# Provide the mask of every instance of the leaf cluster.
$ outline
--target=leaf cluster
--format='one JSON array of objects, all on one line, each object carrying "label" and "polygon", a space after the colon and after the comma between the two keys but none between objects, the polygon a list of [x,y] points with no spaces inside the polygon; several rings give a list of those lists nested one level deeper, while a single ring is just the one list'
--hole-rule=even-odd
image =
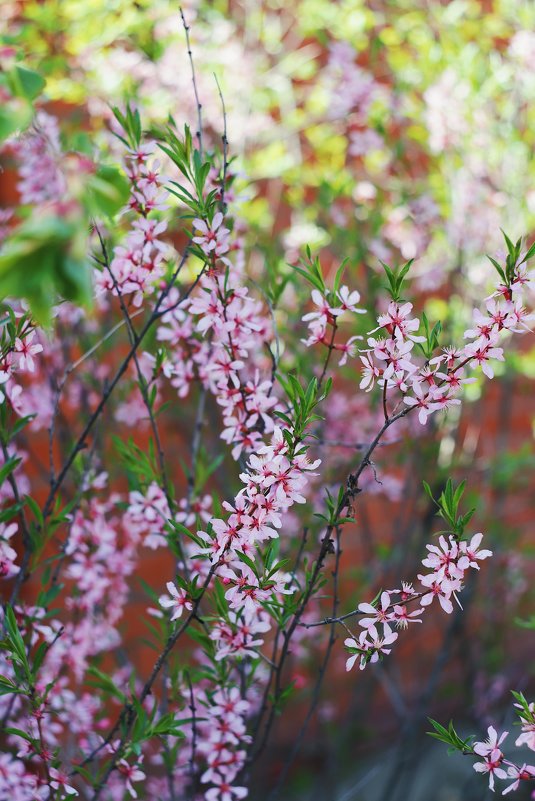
[{"label": "leaf cluster", "polygon": [[317,378],[312,378],[305,391],[295,375],[289,373],[284,379],[280,374],[276,377],[284,390],[293,411],[292,415],[281,412],[274,413],[287,424],[289,429],[282,432],[290,450],[290,455],[294,454],[296,445],[303,440],[307,428],[311,423],[323,419],[313,411],[329,394],[332,384],[332,380],[328,379],[323,390],[319,390]]},{"label": "leaf cluster", "polygon": [[393,301],[398,302],[402,300],[402,292],[405,280],[406,277],[414,260],[415,259],[411,259],[398,269],[391,269],[387,264],[382,261],[380,261],[386,275],[387,283],[382,286],[390,295]]},{"label": "leaf cluster", "polygon": [[444,489],[438,498],[435,498],[431,489],[428,483],[424,481],[423,484],[425,492],[437,507],[437,516],[441,517],[449,526],[448,530],[440,533],[452,533],[458,541],[463,538],[465,528],[471,519],[475,511],[475,507],[463,514],[459,510],[459,506],[466,487],[466,481],[462,481],[458,486],[455,486],[451,478],[448,478]]},{"label": "leaf cluster", "polygon": [[460,751],[464,754],[469,754],[473,753],[473,748],[472,743],[475,737],[472,735],[464,739],[458,735],[451,720],[446,728],[436,721],[430,718],[427,718],[433,727],[434,731],[426,733],[430,736],[450,746],[449,753],[456,751]]},{"label": "leaf cluster", "polygon": [[502,234],[504,238],[507,250],[505,265],[502,267],[496,259],[488,255],[486,256],[495,268],[505,287],[510,288],[516,277],[518,267],[525,263],[535,255],[535,243],[528,249],[521,260],[520,259],[522,244],[522,238],[518,238],[514,244],[502,229]]},{"label": "leaf cluster", "polygon": [[19,63],[6,71],[0,72],[0,88],[4,88],[11,97],[2,101],[0,108],[0,143],[13,135],[26,129],[30,124],[34,115],[33,101],[41,94],[45,86],[45,79],[38,73]]}]

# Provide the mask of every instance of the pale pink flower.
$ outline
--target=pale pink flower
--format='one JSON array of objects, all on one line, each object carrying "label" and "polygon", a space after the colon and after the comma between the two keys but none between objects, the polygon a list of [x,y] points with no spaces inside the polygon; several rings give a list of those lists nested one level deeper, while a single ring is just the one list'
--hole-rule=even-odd
[{"label": "pale pink flower", "polygon": [[503,779],[507,778],[507,772],[502,768],[500,766],[503,760],[503,754],[497,747],[484,756],[484,761],[475,763],[473,767],[476,772],[489,774],[489,788],[494,792],[494,776]]},{"label": "pale pink flower", "polygon": [[376,331],[383,327],[391,336],[402,340],[409,339],[415,342],[424,342],[426,338],[415,334],[419,327],[419,320],[416,318],[411,319],[409,316],[413,307],[411,303],[405,303],[401,305],[394,301],[391,301],[385,314],[379,315],[378,319],[379,327],[374,330]]},{"label": "pale pink flower", "polygon": [[459,567],[464,570],[468,567],[470,567],[480,570],[477,560],[483,560],[492,556],[493,552],[486,549],[478,550],[480,544],[483,538],[483,533],[476,533],[471,539],[469,543],[466,541],[461,542],[459,547],[461,556],[458,563]]},{"label": "pale pink flower", "polygon": [[336,295],[340,302],[340,307],[342,311],[349,311],[361,314],[365,314],[366,310],[361,308],[357,308],[357,304],[360,302],[360,293],[356,290],[350,291],[346,285],[341,286]]},{"label": "pale pink flower", "polygon": [[342,355],[339,361],[339,366],[344,366],[347,362],[348,357],[354,357],[356,353],[356,346],[354,343],[359,340],[363,340],[361,336],[356,335],[351,337],[344,343],[335,343],[335,349],[341,351]]},{"label": "pale pink flower", "polygon": [[369,353],[366,353],[360,356],[361,361],[364,365],[363,376],[359,385],[360,389],[364,389],[368,392],[371,391],[375,383],[375,380],[381,377],[384,371],[375,365]]},{"label": "pale pink flower", "polygon": [[486,741],[482,742],[475,742],[473,747],[475,753],[482,756],[486,756],[496,751],[508,735],[508,732],[503,732],[499,737],[496,729],[492,726],[488,726],[488,737]]},{"label": "pale pink flower", "polygon": [[184,589],[176,587],[173,582],[167,582],[166,586],[170,596],[164,595],[160,596],[159,601],[160,605],[166,609],[173,609],[173,613],[170,619],[173,621],[180,617],[185,609],[190,610],[193,608],[192,603]]},{"label": "pale pink flower", "polygon": [[457,562],[459,558],[459,545],[451,535],[448,542],[442,534],[439,538],[439,543],[440,547],[433,545],[426,545],[428,552],[428,556],[421,561],[423,565],[432,569],[437,573],[442,570],[440,574],[452,579],[458,579],[462,578],[464,570],[458,567]]},{"label": "pale pink flower", "polygon": [[206,801],[232,801],[245,798],[248,794],[247,788],[242,786],[232,786],[227,779],[220,775],[216,774],[212,777],[211,782],[216,785],[216,786],[206,791],[205,796]]},{"label": "pale pink flower", "polygon": [[531,702],[528,707],[532,717],[532,722],[523,720],[521,726],[521,732],[522,732],[515,742],[516,746],[526,745],[531,750],[535,751],[535,703]]},{"label": "pale pink flower", "polygon": [[394,605],[390,620],[395,623],[396,627],[402,629],[406,629],[410,623],[424,622],[421,619],[421,615],[423,610],[419,608],[409,613],[405,605]]},{"label": "pale pink flower", "polygon": [[34,373],[35,367],[33,356],[43,351],[43,346],[39,343],[32,344],[35,334],[35,330],[31,330],[24,338],[25,339],[16,338],[15,343],[15,351],[18,355],[18,365],[21,370],[27,370]]},{"label": "pale pink flower", "polygon": [[460,590],[460,584],[455,585],[447,579],[441,579],[435,574],[430,574],[426,575],[417,575],[424,587],[428,588],[428,592],[423,595],[420,602],[423,607],[430,605],[436,596],[442,608],[447,614],[451,614],[453,610],[453,605],[450,599],[453,592],[453,587]]},{"label": "pale pink flower", "polygon": [[69,776],[65,773],[55,768],[51,767],[49,771],[51,779],[50,785],[53,789],[57,790],[61,789],[62,792],[68,795],[78,795],[78,791],[68,783],[69,781]]},{"label": "pale pink flower", "polygon": [[389,608],[391,603],[390,595],[387,591],[381,592],[380,601],[380,605],[374,606],[369,603],[362,603],[358,605],[358,611],[371,617],[365,617],[359,621],[359,625],[366,629],[378,623],[385,623],[391,619],[391,612]]},{"label": "pale pink flower", "polygon": [[412,389],[416,397],[407,396],[403,398],[403,402],[407,405],[413,407],[417,407],[419,410],[418,417],[419,421],[422,425],[426,424],[429,415],[440,408],[439,404],[433,401],[430,393],[423,390],[421,385],[418,381],[414,381],[411,386]]},{"label": "pale pink flower", "polygon": [[389,654],[392,649],[387,647],[397,640],[399,635],[391,630],[388,624],[384,624],[382,634],[380,634],[376,626],[372,625],[363,631],[359,638],[359,647],[362,651],[360,669],[363,670],[369,662],[374,663],[378,661],[381,654]]},{"label": "pale pink flower", "polygon": [[494,346],[495,340],[494,338],[485,339],[484,336],[472,343],[468,344],[464,349],[464,356],[471,359],[470,366],[474,369],[479,365],[487,377],[491,379],[494,377],[494,372],[489,362],[491,358],[496,359],[500,361],[504,361],[503,348]]},{"label": "pale pink flower", "polygon": [[524,764],[520,766],[514,765],[509,765],[507,769],[507,778],[513,778],[514,780],[510,786],[503,790],[502,795],[507,794],[512,791],[516,791],[519,787],[521,780],[531,780],[535,779],[535,766]]},{"label": "pale pink flower", "polygon": [[355,653],[352,654],[346,661],[346,671],[350,671],[354,665],[360,653],[360,648],[358,642],[353,638],[346,638],[344,641],[344,645],[348,648],[355,649]]},{"label": "pale pink flower", "polygon": [[137,798],[137,792],[131,782],[139,782],[146,778],[145,773],[136,765],[130,765],[125,759],[121,759],[117,764],[117,768],[122,775],[126,778],[126,788],[132,798]]},{"label": "pale pink flower", "polygon": [[211,225],[199,218],[193,219],[193,224],[197,234],[191,240],[200,245],[205,254],[209,255],[213,252],[215,256],[221,256],[229,250],[229,243],[228,241],[230,232],[227,228],[222,227],[223,215],[220,211],[214,215]]}]

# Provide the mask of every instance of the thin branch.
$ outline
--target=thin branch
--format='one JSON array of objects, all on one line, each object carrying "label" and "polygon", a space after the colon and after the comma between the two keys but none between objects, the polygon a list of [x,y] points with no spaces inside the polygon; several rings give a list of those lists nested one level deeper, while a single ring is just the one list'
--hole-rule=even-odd
[{"label": "thin branch", "polygon": [[190,64],[192,81],[197,110],[197,123],[198,127],[197,134],[201,159],[203,158],[202,115],[202,106],[200,102],[197,86],[195,69],[189,34],[190,28],[186,22],[182,7],[179,10],[185,34],[187,49]]},{"label": "thin branch", "polygon": [[[99,403],[90,417],[54,483],[50,491],[43,508],[43,518],[48,517],[52,509],[52,505],[57,492],[62,485],[78,453],[86,447],[86,439],[107,403],[115,388],[126,371],[139,346],[154,323],[162,316],[167,313],[167,309],[161,311],[160,307],[169,293],[189,255],[189,249],[186,249],[171,280],[161,294],[152,313],[140,332],[136,337],[134,342],[114,377],[103,394]],[[206,268],[205,264],[195,280],[181,297],[180,302],[186,300],[197,285]]]},{"label": "thin branch", "polygon": [[341,527],[336,528],[336,550],[335,565],[332,573],[333,581],[333,592],[330,634],[325,654],[317,676],[309,708],[293,747],[284,765],[276,785],[268,797],[268,801],[273,801],[278,796],[288,774],[289,770],[297,755],[312,717],[320,700],[321,690],[330,658],[336,639],[335,632],[336,614],[339,603],[338,585],[339,577],[341,552]]},{"label": "thin branch", "polygon": [[318,390],[322,385],[328,368],[332,353],[334,349],[335,338],[337,330],[337,325],[336,320],[332,325],[332,332],[330,341],[328,345],[328,351],[327,356],[324,363],[322,372],[318,382]]},{"label": "thin branch", "polygon": [[186,671],[185,675],[188,686],[190,698],[189,708],[191,713],[192,731],[191,749],[189,763],[189,770],[191,778],[190,797],[192,800],[195,796],[195,761],[197,742],[197,731],[196,708],[193,687],[189,671]]},{"label": "thin branch", "polygon": [[227,124],[227,116],[225,103],[222,91],[216,74],[214,72],[214,79],[215,79],[222,107],[223,123],[223,133],[222,137],[223,151],[223,159],[222,182],[220,205],[221,210],[224,214],[226,211],[225,196],[228,165],[228,147]]},{"label": "thin branch", "polygon": [[[106,785],[108,778],[115,769],[124,752],[124,748],[137,716],[135,709],[131,703],[126,703],[121,711],[115,724],[101,744],[91,752],[89,756],[83,760],[79,767],[87,765],[110,743],[123,724],[125,725],[125,730],[119,741],[118,747],[104,774],[96,786],[92,801],[97,801]],[[211,567],[197,597],[194,601],[191,609],[182,624],[168,639],[166,645],[154,664],[150,675],[145,683],[137,700],[141,706],[152,690],[153,686],[169,655],[180,638],[187,629],[192,621],[196,616],[202,599],[219,564],[215,563]]]}]

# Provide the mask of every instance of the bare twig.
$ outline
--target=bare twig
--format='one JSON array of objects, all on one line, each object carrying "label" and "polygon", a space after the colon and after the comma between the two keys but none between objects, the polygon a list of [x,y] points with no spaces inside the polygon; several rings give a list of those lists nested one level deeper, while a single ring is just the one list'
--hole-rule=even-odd
[{"label": "bare twig", "polygon": [[226,209],[225,198],[226,184],[228,168],[228,145],[227,116],[225,103],[222,91],[216,74],[214,72],[214,79],[215,79],[222,107],[223,123],[223,132],[222,136],[223,154],[222,185],[221,189],[220,206],[221,211],[225,213]]},{"label": "bare twig", "polygon": [[202,160],[203,155],[202,118],[202,106],[200,102],[197,86],[195,69],[191,46],[189,33],[191,28],[187,25],[182,7],[179,9],[182,22],[185,33],[188,57],[189,59],[191,71],[192,83],[196,104],[197,112],[197,124],[198,126],[197,135],[199,146],[199,152]]},{"label": "bare twig", "polygon": [[274,788],[268,797],[268,801],[274,801],[282,788],[288,772],[296,757],[303,741],[306,731],[320,699],[321,690],[334,644],[336,640],[335,632],[336,614],[339,603],[338,586],[341,552],[341,527],[336,528],[336,548],[335,565],[332,573],[333,581],[333,590],[331,624],[328,643],[322,663],[318,670],[318,674],[312,694],[312,699],[307,714],[297,737]]}]

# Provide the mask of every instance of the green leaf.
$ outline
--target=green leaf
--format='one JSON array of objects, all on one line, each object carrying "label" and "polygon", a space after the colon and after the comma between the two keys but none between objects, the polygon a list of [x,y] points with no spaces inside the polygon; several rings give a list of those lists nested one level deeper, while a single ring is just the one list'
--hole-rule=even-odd
[{"label": "green leaf", "polygon": [[30,678],[30,672],[25,643],[20,633],[12,606],[6,603],[5,612],[5,616],[4,620],[12,655],[23,667],[27,678]]},{"label": "green leaf", "polygon": [[17,132],[25,130],[29,125],[33,117],[33,108],[28,102],[20,98],[13,98],[0,104],[0,143]]},{"label": "green leaf", "polygon": [[25,692],[8,678],[4,676],[0,675],[0,695],[17,694],[22,694]]},{"label": "green leaf", "polygon": [[151,736],[156,735],[170,735],[176,737],[183,737],[185,736],[181,729],[178,728],[178,723],[173,713],[169,713],[162,716],[155,725],[151,729]]},{"label": "green leaf", "polygon": [[38,672],[43,662],[49,647],[47,642],[42,642],[38,647],[35,654],[33,661],[32,668],[32,673],[35,681],[36,677],[37,679]]},{"label": "green leaf", "polygon": [[22,223],[5,242],[0,253],[0,299],[9,296],[19,299],[24,298],[28,301],[33,315],[38,322],[45,325],[50,322],[52,306],[60,297],[88,307],[92,300],[91,277],[90,267],[85,258],[86,246],[86,221],[81,217],[70,219],[57,217],[52,214],[36,214]]},{"label": "green leaf", "polygon": [[17,420],[16,421],[10,431],[9,436],[10,441],[31,422],[38,415],[34,414],[30,414]]},{"label": "green leaf", "polygon": [[39,526],[42,528],[44,524],[44,520],[42,512],[37,502],[31,496],[27,495],[24,499],[27,506],[29,506]]},{"label": "green leaf", "polygon": [[87,671],[87,672],[93,679],[86,682],[91,686],[95,687],[116,698],[122,703],[125,703],[126,697],[124,693],[116,686],[111,678],[94,666],[90,666]]},{"label": "green leaf", "polygon": [[23,460],[19,457],[12,456],[4,464],[0,470],[0,487],[4,482],[20,463]]},{"label": "green leaf", "polygon": [[100,165],[95,173],[91,175],[86,184],[87,192],[84,196],[84,202],[89,213],[97,216],[102,215],[113,217],[125,206],[129,198],[130,192],[129,182],[120,168],[110,165]]},{"label": "green leaf", "polygon": [[506,282],[506,278],[505,273],[501,266],[500,265],[495,259],[488,255],[486,256],[495,268],[504,283]]},{"label": "green leaf", "polygon": [[253,560],[244,553],[240,551],[234,551],[240,560],[250,568],[254,575],[258,578],[258,569],[256,565]]},{"label": "green leaf", "polygon": [[37,741],[31,737],[28,733],[20,729],[12,727],[7,727],[3,729],[3,733],[15,735],[31,743],[35,743]]},{"label": "green leaf", "polygon": [[349,260],[347,257],[342,262],[336,273],[333,285],[333,290],[334,294],[337,294],[345,268]]},{"label": "green leaf", "polygon": [[514,256],[515,251],[515,247],[512,242],[507,235],[503,230],[504,229],[500,229],[505,240],[509,256]]},{"label": "green leaf", "polygon": [[310,283],[321,292],[323,293],[324,289],[324,286],[321,280],[316,276],[295,265],[288,265],[294,270],[300,274]]},{"label": "green leaf", "polygon": [[8,75],[8,83],[13,93],[18,96],[30,101],[36,99],[42,92],[46,84],[45,80],[40,74],[21,65],[16,65]]},{"label": "green leaf", "polygon": [[447,729],[436,721],[428,717],[429,721],[434,728],[434,732],[427,732],[428,735],[450,746],[454,749],[466,753],[473,753],[473,749],[471,743],[473,739],[473,735],[463,740],[457,733],[453,725],[453,721],[450,721]]},{"label": "green leaf", "polygon": [[535,242],[534,242],[527,251],[522,260],[519,264],[523,264],[533,257],[534,254],[535,256]]}]

